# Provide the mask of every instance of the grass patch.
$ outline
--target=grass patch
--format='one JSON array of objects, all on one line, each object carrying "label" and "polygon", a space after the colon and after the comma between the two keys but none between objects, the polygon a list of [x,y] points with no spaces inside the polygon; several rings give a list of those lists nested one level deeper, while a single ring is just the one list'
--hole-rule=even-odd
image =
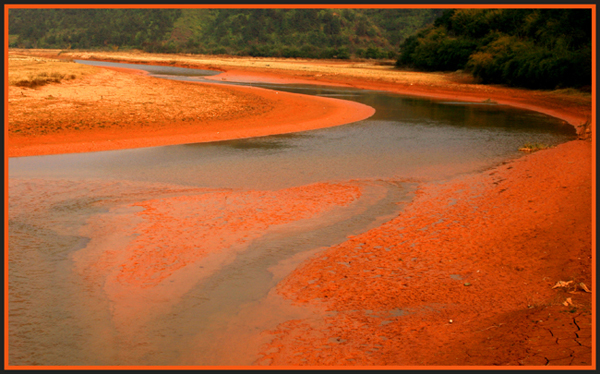
[{"label": "grass patch", "polygon": [[519,147],[519,151],[528,152],[533,152],[549,148],[550,146],[547,145],[543,143],[531,143],[529,142],[525,144],[520,148]]},{"label": "grass patch", "polygon": [[549,95],[560,96],[569,96],[586,97],[586,98],[591,96],[591,92],[589,92],[584,88],[580,89],[572,88],[564,88],[562,89],[556,89],[549,92],[548,93]]},{"label": "grass patch", "polygon": [[66,61],[27,56],[13,55],[9,57],[9,77],[8,82],[10,86],[28,87],[33,88],[47,84],[54,83],[59,83],[65,80],[72,80],[99,71],[96,67]]}]

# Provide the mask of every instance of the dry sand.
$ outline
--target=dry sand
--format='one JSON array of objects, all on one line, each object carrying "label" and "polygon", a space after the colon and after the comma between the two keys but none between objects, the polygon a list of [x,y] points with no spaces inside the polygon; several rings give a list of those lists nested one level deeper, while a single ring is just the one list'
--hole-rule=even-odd
[{"label": "dry sand", "polygon": [[80,79],[34,88],[9,86],[8,157],[108,150],[201,142],[279,134],[339,125],[357,121],[371,116],[374,112],[373,108],[357,103],[334,99],[287,93],[251,87],[226,87],[222,85],[196,84],[146,77],[143,72],[130,69],[99,69],[98,73],[88,75]]}]

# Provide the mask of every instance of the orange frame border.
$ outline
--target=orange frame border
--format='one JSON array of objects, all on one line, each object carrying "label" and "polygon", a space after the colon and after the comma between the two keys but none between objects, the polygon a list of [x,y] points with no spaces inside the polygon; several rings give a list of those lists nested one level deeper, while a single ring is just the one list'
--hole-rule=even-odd
[{"label": "orange frame border", "polygon": [[[124,4],[120,5],[98,4],[4,4],[4,10],[4,125],[4,247],[4,350],[4,369],[23,370],[84,370],[105,370],[126,369],[167,370],[212,369],[229,370],[233,369],[266,370],[279,370],[284,369],[299,370],[303,369],[318,370],[328,370],[341,368],[325,366],[299,367],[274,367],[270,368],[250,366],[89,366],[9,366],[8,361],[9,353],[8,322],[8,215],[8,167],[7,144],[8,130],[6,125],[8,121],[8,13],[9,9],[45,9],[49,8],[72,9],[100,8],[109,9],[134,9],[203,8],[224,9],[228,8],[249,9],[271,8],[278,9],[341,8],[364,9],[396,9],[409,8],[413,9],[434,8],[444,9],[459,8],[547,8],[592,9],[592,124],[592,254],[592,367],[563,366],[545,367],[543,369],[558,370],[562,369],[579,370],[596,370],[596,364],[596,257],[596,136],[596,15],[596,4],[455,4],[376,4],[372,5],[320,4],[196,4],[146,5]],[[400,367],[364,366],[354,366],[346,369],[381,370],[431,370],[431,367],[404,366]],[[503,371],[511,367],[468,366],[438,366],[434,369],[489,370],[499,369]],[[542,369],[535,367],[515,367],[511,369]]]}]

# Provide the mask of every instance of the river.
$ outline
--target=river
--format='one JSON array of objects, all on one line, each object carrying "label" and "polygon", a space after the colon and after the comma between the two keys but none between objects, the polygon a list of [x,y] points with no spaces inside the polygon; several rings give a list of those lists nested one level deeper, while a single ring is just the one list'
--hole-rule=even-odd
[{"label": "river", "polygon": [[[261,347],[270,337],[260,333],[290,319],[307,318],[317,310],[293,305],[276,294],[275,285],[310,255],[385,222],[400,212],[420,183],[442,181],[464,173],[479,172],[521,155],[517,148],[530,141],[555,145],[575,138],[575,130],[561,120],[538,113],[494,104],[424,99],[378,91],[323,86],[251,84],[257,86],[285,91],[351,100],[375,107],[376,113],[368,119],[346,125],[310,131],[248,139],[78,154],[9,158],[9,365],[160,365],[253,365]],[[200,82],[216,72],[167,67],[134,66],[163,78]],[[87,64],[129,67],[133,65],[80,61]]]}]

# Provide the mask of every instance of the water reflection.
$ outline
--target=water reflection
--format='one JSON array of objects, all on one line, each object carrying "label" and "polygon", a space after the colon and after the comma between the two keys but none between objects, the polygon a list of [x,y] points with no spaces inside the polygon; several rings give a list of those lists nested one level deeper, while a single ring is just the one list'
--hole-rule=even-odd
[{"label": "water reflection", "polygon": [[[244,139],[230,140],[218,142],[220,147],[229,147],[236,150],[249,150],[251,149],[268,151],[269,150],[275,150],[288,149],[294,147],[293,143],[276,139],[278,138],[264,138]],[[195,147],[193,148],[212,146],[208,143],[192,143],[183,145],[186,147]]]},{"label": "water reflection", "polygon": [[171,66],[149,65],[126,63],[119,63],[99,61],[75,60],[74,61],[81,64],[96,66],[127,68],[144,70],[154,75],[160,75],[165,78],[172,76],[186,77],[188,76],[192,77],[211,76],[219,74],[221,73],[217,71],[177,67]]}]

